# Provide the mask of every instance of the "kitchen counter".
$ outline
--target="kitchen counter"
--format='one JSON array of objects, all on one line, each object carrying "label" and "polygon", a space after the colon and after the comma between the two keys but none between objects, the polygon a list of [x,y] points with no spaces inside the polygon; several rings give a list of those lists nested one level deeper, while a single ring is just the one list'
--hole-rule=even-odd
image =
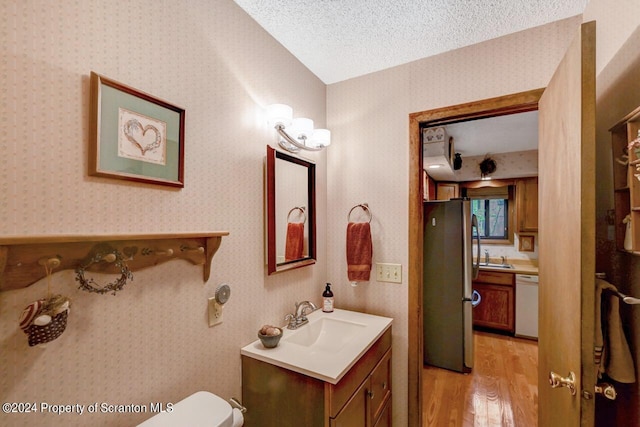
[{"label": "kitchen counter", "polygon": [[[514,268],[508,268],[492,267],[484,266],[481,262],[480,266],[480,270],[489,271],[496,271],[517,274],[521,274],[538,275],[538,269],[537,262],[533,262],[524,260],[516,260],[512,261],[508,260],[507,263],[512,265]],[[497,263],[502,262],[499,260],[490,259],[490,263]]]},{"label": "kitchen counter", "polygon": [[538,275],[538,267],[531,265],[520,265],[513,263],[512,264],[514,268],[510,268],[488,267],[480,265],[480,270],[489,271],[497,271],[501,272],[517,274],[521,274]]}]

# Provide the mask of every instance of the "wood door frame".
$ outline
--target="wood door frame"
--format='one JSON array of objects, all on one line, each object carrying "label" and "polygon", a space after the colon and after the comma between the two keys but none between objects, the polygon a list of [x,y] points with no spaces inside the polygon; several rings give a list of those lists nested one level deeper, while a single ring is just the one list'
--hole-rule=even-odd
[{"label": "wood door frame", "polygon": [[410,157],[409,164],[410,173],[409,182],[409,235],[408,310],[408,409],[409,427],[422,427],[422,380],[423,358],[423,306],[422,302],[423,250],[423,167],[420,132],[420,123],[430,123],[441,125],[465,120],[485,118],[537,110],[539,100],[545,88],[541,88],[514,94],[436,109],[409,114]]}]

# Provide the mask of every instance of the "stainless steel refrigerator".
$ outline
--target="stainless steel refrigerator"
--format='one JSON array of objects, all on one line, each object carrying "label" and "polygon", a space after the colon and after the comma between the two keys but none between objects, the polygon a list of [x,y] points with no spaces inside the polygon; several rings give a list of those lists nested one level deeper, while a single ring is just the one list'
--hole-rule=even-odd
[{"label": "stainless steel refrigerator", "polygon": [[[471,214],[470,200],[455,199],[448,201],[424,202],[423,301],[423,327],[424,363],[430,365],[460,372],[470,372],[473,366],[472,307],[480,303],[480,295],[472,290],[472,281],[477,275],[480,256],[480,242],[476,216]],[[476,262],[473,264],[472,247],[472,238],[477,238]]]}]

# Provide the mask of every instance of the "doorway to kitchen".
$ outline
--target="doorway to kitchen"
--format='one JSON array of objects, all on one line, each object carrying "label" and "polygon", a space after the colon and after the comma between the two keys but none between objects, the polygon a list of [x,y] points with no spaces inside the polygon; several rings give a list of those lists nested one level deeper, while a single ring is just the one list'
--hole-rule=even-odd
[{"label": "doorway to kitchen", "polygon": [[[430,378],[423,368],[423,294],[422,290],[423,258],[423,200],[424,190],[421,128],[425,126],[440,126],[457,122],[493,117],[537,110],[540,97],[545,89],[538,89],[530,91],[444,108],[410,114],[410,168],[409,209],[409,373],[409,425],[416,426],[424,425],[422,417],[426,410],[423,389],[428,386],[431,393],[431,385],[426,384],[424,379]],[[479,344],[484,337],[477,334]],[[452,395],[451,399],[461,397]]]}]

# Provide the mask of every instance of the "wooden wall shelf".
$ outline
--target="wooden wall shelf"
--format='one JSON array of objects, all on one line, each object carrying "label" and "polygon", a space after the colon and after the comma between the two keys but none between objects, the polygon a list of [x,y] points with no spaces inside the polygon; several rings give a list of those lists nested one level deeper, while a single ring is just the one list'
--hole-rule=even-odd
[{"label": "wooden wall shelf", "polygon": [[[70,269],[74,270],[79,267],[87,264],[95,255],[119,251],[131,272],[163,263],[175,259],[183,259],[195,265],[203,265],[203,281],[207,281],[210,275],[212,258],[220,246],[223,236],[230,234],[226,231],[216,232],[161,234],[99,235],[60,235],[21,237],[0,237],[0,291],[24,288],[46,277],[45,264],[54,265],[53,272]],[[103,262],[95,262],[86,271],[110,274],[121,274],[119,270],[107,259]]]}]

